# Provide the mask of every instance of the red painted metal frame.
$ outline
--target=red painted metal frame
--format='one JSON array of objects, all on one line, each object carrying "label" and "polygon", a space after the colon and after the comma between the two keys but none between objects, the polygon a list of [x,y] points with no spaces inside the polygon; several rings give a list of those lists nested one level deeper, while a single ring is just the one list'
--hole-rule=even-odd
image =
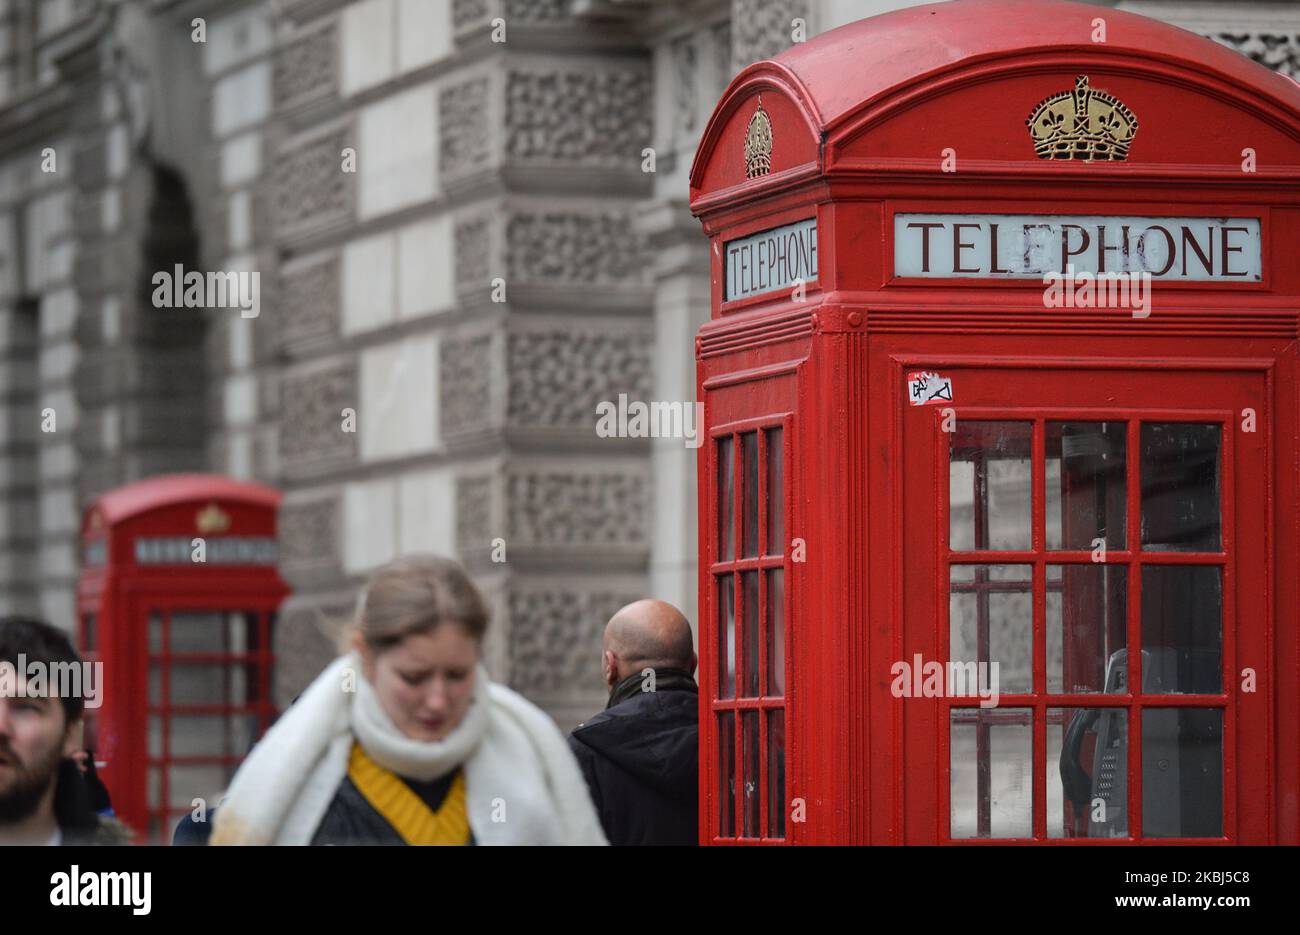
[{"label": "red painted metal frame", "polygon": [[[1261,674],[1257,693],[1242,693],[1234,676],[1219,697],[1149,696],[1161,706],[1224,706],[1224,840],[1300,844],[1300,577],[1292,572],[1300,552],[1300,382],[1297,371],[1300,294],[1300,87],[1217,44],[1144,18],[1108,9],[1108,42],[1089,41],[1096,7],[1043,0],[964,1],[899,11],[833,31],[743,70],[727,89],[706,129],[691,174],[691,205],[710,240],[712,318],[697,336],[697,390],[711,435],[765,419],[785,419],[787,536],[805,541],[808,561],[787,563],[787,795],[806,803],[807,821],[787,825],[786,843],[942,843],[947,835],[947,702],[937,705],[891,698],[889,669],[919,632],[937,649],[946,648],[947,555],[938,549],[948,510],[934,423],[918,435],[902,386],[907,368],[950,367],[960,377],[955,405],[1037,419],[1088,411],[1141,419],[1164,409],[1175,420],[1209,412],[1230,427],[1246,404],[1258,409],[1259,433],[1223,432],[1223,556],[1161,557],[1160,562],[1224,562],[1225,677],[1249,665]],[[1156,283],[1150,318],[1134,319],[1123,309],[1046,309],[1037,280],[905,279],[894,276],[892,217],[897,212],[1259,217],[1264,275],[1259,283]],[[1024,128],[1024,115],[1042,98],[1070,87],[1080,73],[1134,107],[1143,122],[1127,162],[1097,164],[1037,161]],[[724,244],[731,239],[812,217],[817,218],[819,274],[801,302],[785,291],[723,302]],[[717,748],[711,701],[716,688],[716,466],[711,444],[700,451],[701,843],[716,842]],[[746,179],[742,140],[759,92],[773,122],[773,174]],[[962,388],[983,385],[997,373],[1033,370],[1057,398],[962,397]],[[1042,679],[1043,566],[1079,555],[1041,551],[1021,556],[1035,564],[1035,678]],[[1150,559],[1130,550],[1140,522],[1139,487],[1128,489],[1129,548],[1109,555],[1137,570]],[[1138,647],[1141,582],[1129,579],[1128,643]],[[905,468],[918,436],[929,453],[920,477]],[[1138,764],[1141,718],[1130,715],[1130,774]],[[1033,737],[1036,776],[1043,776],[1045,722]],[[1051,704],[1095,705],[1112,699],[1060,694]],[[941,148],[957,147],[959,172],[941,172]],[[1130,781],[1132,829],[1140,828],[1140,788]],[[1244,146],[1258,149],[1257,172],[1240,170]],[[1035,784],[1035,818],[1042,833],[1044,790]],[[1042,492],[1044,452],[1036,447],[1033,468]],[[1159,372],[1168,386],[1153,392],[1150,375]],[[1149,698],[1121,696],[1132,712]]]}]

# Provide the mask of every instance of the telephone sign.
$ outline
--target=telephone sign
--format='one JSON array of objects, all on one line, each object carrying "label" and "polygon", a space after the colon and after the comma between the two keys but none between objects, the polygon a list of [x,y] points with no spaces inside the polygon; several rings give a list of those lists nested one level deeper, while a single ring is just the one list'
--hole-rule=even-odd
[{"label": "telephone sign", "polygon": [[998,278],[1003,277],[1041,278],[1044,273],[1089,272],[1143,272],[1160,279],[1205,281],[1241,279],[1259,282],[1262,268],[1261,231],[1259,218],[1173,218],[919,214],[895,214],[894,246],[895,272],[898,276]]}]

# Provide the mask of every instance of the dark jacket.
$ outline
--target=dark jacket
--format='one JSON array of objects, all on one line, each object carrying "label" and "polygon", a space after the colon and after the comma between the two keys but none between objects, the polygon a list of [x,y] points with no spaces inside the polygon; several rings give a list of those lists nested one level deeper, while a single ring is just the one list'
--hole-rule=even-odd
[{"label": "dark jacket", "polygon": [[657,669],[654,692],[641,690],[642,676],[638,673],[616,685],[607,708],[577,727],[567,739],[583,773],[608,840],[615,845],[692,845],[698,843],[698,690],[689,673],[672,669]]},{"label": "dark jacket", "polygon": [[114,816],[99,816],[98,822],[93,829],[64,829],[62,844],[77,846],[125,846],[131,844],[131,830]]},{"label": "dark jacket", "polygon": [[187,814],[181,818],[174,830],[171,842],[172,846],[206,846],[211,835],[217,809],[214,806],[202,821],[195,819],[192,812]]},{"label": "dark jacket", "polygon": [[53,805],[56,819],[62,833],[63,844],[81,846],[121,846],[131,844],[131,830],[114,817],[97,814],[92,804],[92,790],[77,764],[70,758],[65,758],[59,764]]}]

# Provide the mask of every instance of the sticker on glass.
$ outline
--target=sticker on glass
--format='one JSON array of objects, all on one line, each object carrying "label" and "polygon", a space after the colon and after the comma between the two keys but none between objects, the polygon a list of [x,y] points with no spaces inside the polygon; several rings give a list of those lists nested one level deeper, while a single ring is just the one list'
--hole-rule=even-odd
[{"label": "sticker on glass", "polygon": [[953,398],[952,379],[932,372],[914,372],[907,375],[908,397],[910,404],[917,406],[941,402],[951,402]]}]

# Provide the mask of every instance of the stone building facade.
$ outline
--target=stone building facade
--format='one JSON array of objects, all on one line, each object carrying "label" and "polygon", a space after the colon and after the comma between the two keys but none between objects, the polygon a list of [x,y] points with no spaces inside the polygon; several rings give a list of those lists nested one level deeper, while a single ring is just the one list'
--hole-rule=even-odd
[{"label": "stone building facade", "polygon": [[[695,613],[695,452],[676,439],[602,439],[594,432],[596,403],[616,399],[684,401],[694,397],[694,332],[709,314],[706,244],[686,205],[688,168],[711,108],[738,68],[833,26],[905,4],[876,0],[0,0],[0,612],[36,612],[69,626],[74,617],[78,517],[88,498],[121,483],[161,473],[202,469],[282,487],[282,572],[294,590],[276,626],[277,700],[285,704],[324,663],[368,570],[402,552],[424,550],[460,556],[490,596],[496,613],[487,656],[494,672],[570,725],[600,704],[599,630],[618,605],[652,593]],[[1210,35],[1293,77],[1300,75],[1300,3],[1098,2],[1150,14]],[[230,309],[155,309],[150,276],[180,263],[186,270],[258,270],[262,287],[258,318]]]}]

